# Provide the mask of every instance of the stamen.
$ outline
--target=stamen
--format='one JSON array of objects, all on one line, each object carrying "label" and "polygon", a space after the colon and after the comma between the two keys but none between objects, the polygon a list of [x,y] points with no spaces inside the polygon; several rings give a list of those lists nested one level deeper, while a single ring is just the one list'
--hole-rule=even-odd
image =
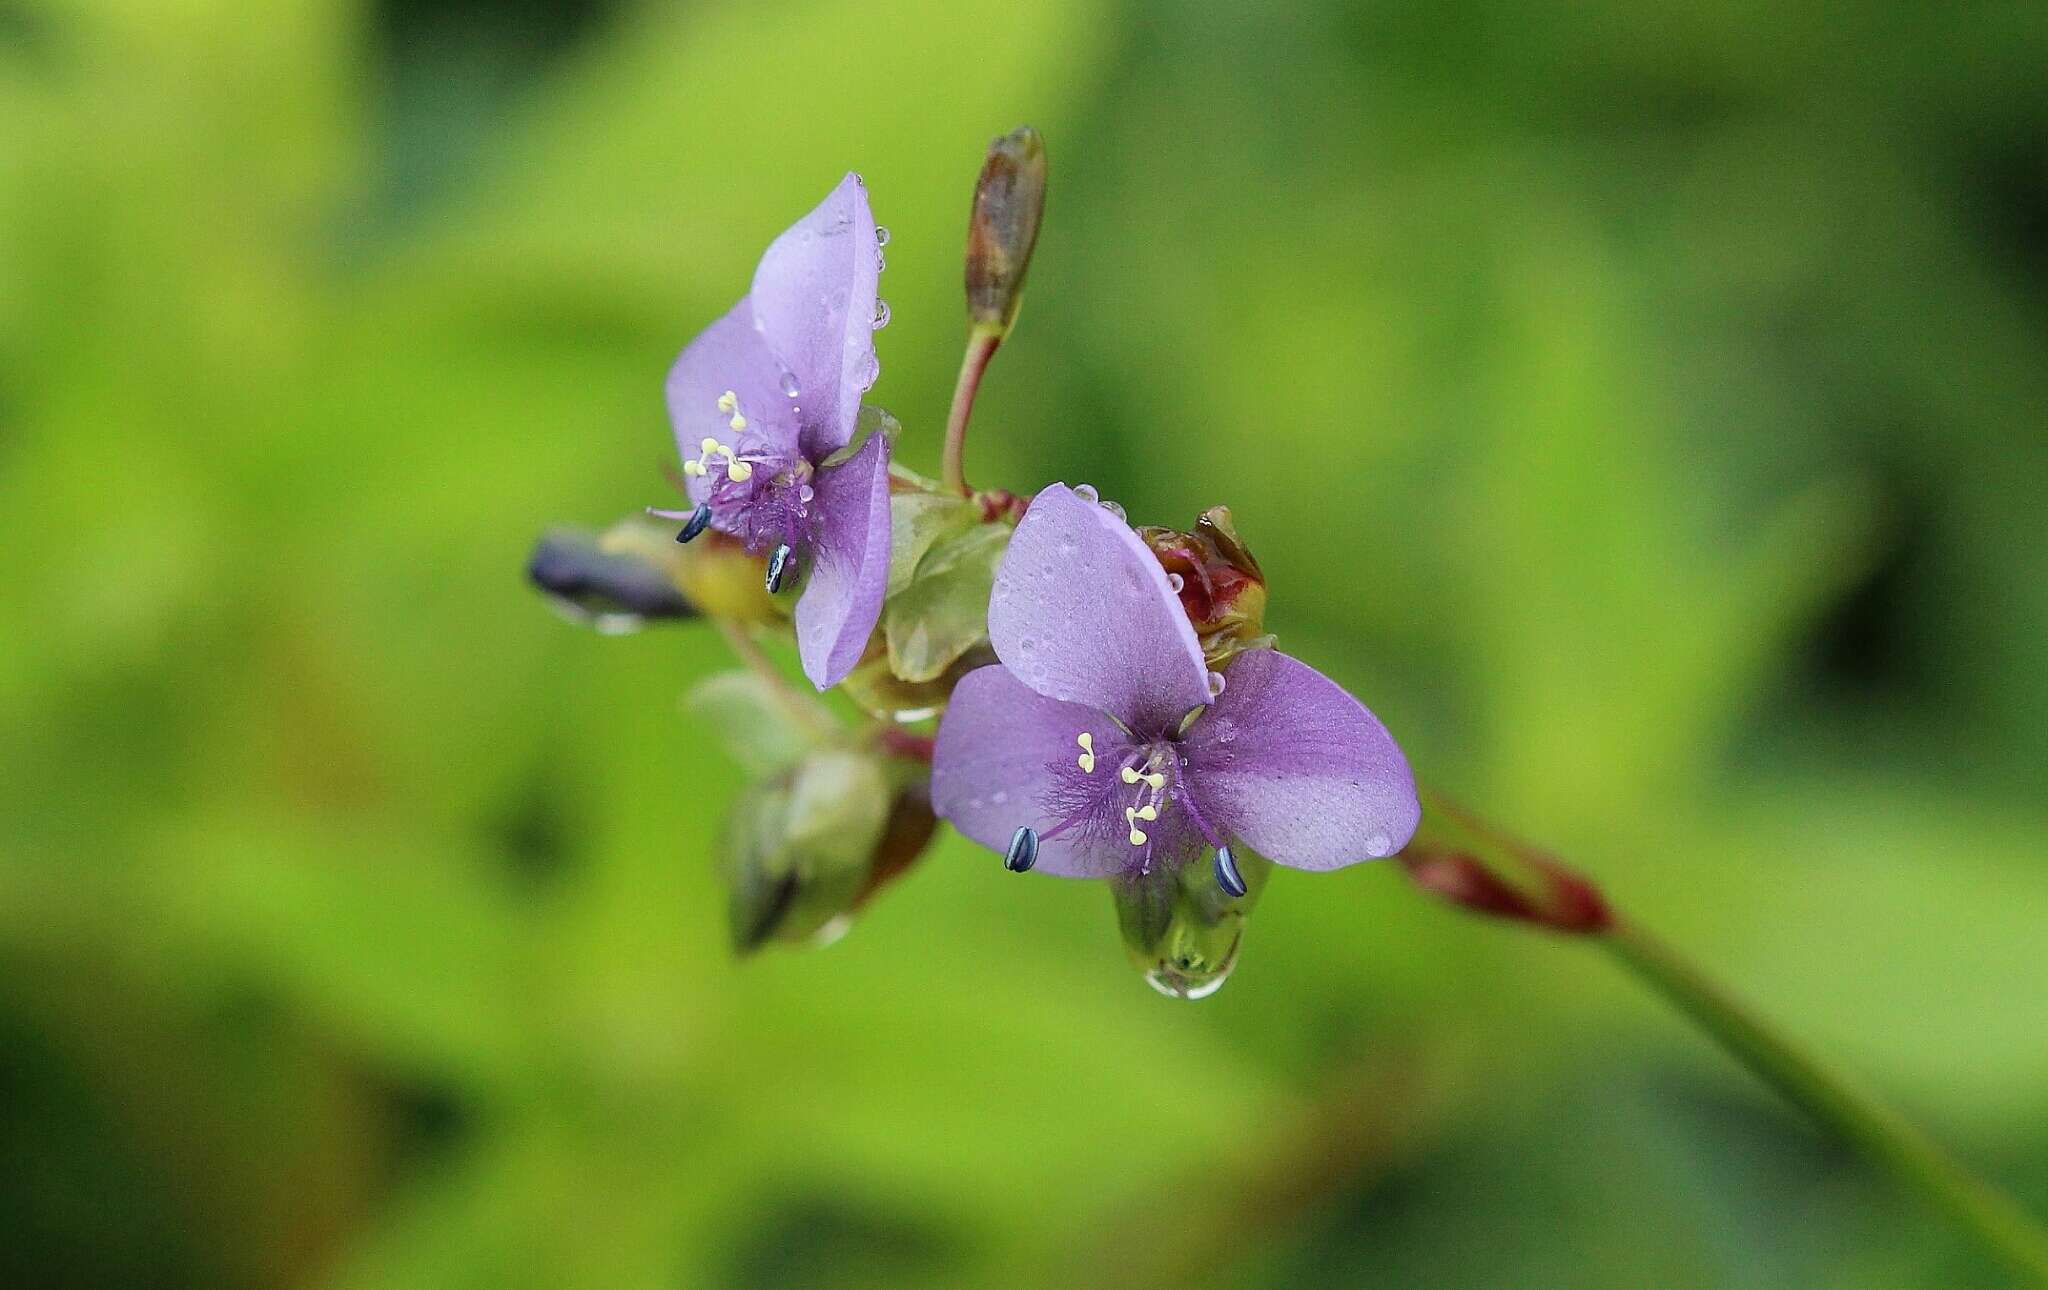
[{"label": "stamen", "polygon": [[1129,830],[1128,841],[1132,846],[1142,846],[1148,841],[1148,835],[1137,827],[1137,820],[1142,818],[1148,821],[1156,818],[1156,812],[1149,806],[1142,809],[1126,808],[1124,813]]},{"label": "stamen", "polygon": [[1077,736],[1077,742],[1082,751],[1077,759],[1078,765],[1083,772],[1092,774],[1096,760],[1092,745],[1092,733],[1084,732]]},{"label": "stamen", "polygon": [[794,563],[792,546],[786,542],[777,546],[771,554],[767,566],[765,584],[767,592],[771,595],[777,594],[793,569]]},{"label": "stamen", "polygon": [[[726,460],[728,477],[735,482],[744,482],[752,477],[753,466],[739,457],[733,447],[723,444],[711,436],[700,440],[700,455],[695,461],[687,461],[682,465],[685,475],[696,477],[706,476],[709,472],[711,459],[715,456],[723,456]],[[734,420],[736,430],[744,427],[744,420],[735,415]]]},{"label": "stamen", "polygon": [[1213,860],[1214,871],[1218,884],[1225,893],[1234,898],[1241,898],[1247,894],[1248,887],[1236,866],[1231,849],[1226,845],[1217,848]]},{"label": "stamen", "polygon": [[746,428],[747,422],[739,409],[736,392],[729,390],[720,395],[716,405],[720,412],[729,414],[730,418],[728,423],[731,429],[737,432]]},{"label": "stamen", "polygon": [[1036,863],[1040,838],[1035,830],[1025,825],[1015,831],[1004,858],[1004,866],[1009,872],[1021,873],[1029,871]]},{"label": "stamen", "polygon": [[708,504],[699,504],[691,513],[676,539],[678,543],[688,543],[701,534],[708,525],[712,517],[711,509]]},{"label": "stamen", "polygon": [[1133,767],[1126,765],[1120,770],[1121,779],[1125,784],[1134,785],[1142,781],[1155,791],[1162,789],[1166,779],[1165,774],[1158,772],[1140,773]]}]

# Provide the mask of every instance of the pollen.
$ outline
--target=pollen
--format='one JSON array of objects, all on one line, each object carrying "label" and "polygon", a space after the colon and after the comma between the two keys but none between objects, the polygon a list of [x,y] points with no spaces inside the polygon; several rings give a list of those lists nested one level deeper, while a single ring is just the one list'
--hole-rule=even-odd
[{"label": "pollen", "polygon": [[700,454],[698,458],[683,464],[684,475],[701,478],[709,473],[712,457],[723,456],[726,460],[728,477],[736,482],[743,482],[750,478],[753,472],[751,464],[739,458],[732,447],[721,443],[713,437],[706,437],[700,441]]},{"label": "pollen", "polygon": [[1142,781],[1155,791],[1162,789],[1165,783],[1165,774],[1158,772],[1141,773],[1131,766],[1125,766],[1120,771],[1122,782],[1128,785],[1134,785]]},{"label": "pollen", "polygon": [[1085,773],[1091,773],[1095,767],[1095,755],[1092,745],[1092,733],[1084,732],[1077,736],[1077,743],[1082,750],[1077,758],[1077,762],[1081,770]]},{"label": "pollen", "polygon": [[717,401],[718,410],[722,413],[729,414],[729,426],[735,432],[744,430],[748,423],[740,411],[736,391],[728,390],[721,394]]},{"label": "pollen", "polygon": [[1128,837],[1129,845],[1142,846],[1148,841],[1148,835],[1138,827],[1136,822],[1139,818],[1152,819],[1154,814],[1143,814],[1152,810],[1149,806],[1142,811],[1127,807],[1124,813],[1129,830]]}]

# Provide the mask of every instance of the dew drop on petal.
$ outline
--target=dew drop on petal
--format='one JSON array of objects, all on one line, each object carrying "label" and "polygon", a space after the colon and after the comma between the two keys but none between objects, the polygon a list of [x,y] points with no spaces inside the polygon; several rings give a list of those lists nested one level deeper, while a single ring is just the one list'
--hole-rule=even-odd
[{"label": "dew drop on petal", "polygon": [[877,246],[885,246],[890,242],[891,232],[887,226],[877,224],[875,229]]},{"label": "dew drop on petal", "polygon": [[1126,511],[1121,505],[1113,501],[1104,500],[1100,504],[1104,509],[1114,514],[1120,522],[1128,523]]},{"label": "dew drop on petal", "polygon": [[877,297],[872,322],[873,328],[879,330],[887,326],[890,320],[891,311],[887,301]]},{"label": "dew drop on petal", "polygon": [[780,388],[785,396],[794,399],[800,396],[801,389],[797,378],[793,371],[782,371],[780,379]]},{"label": "dew drop on petal", "polygon": [[1226,687],[1226,679],[1222,673],[1217,671],[1208,671],[1206,680],[1208,692],[1212,699],[1221,697]]},{"label": "dew drop on petal", "polygon": [[1092,485],[1083,483],[1074,486],[1071,491],[1078,497],[1087,502],[1094,503],[1099,502],[1099,495],[1097,489]]},{"label": "dew drop on petal", "polygon": [[1383,833],[1373,833],[1366,838],[1364,846],[1368,855],[1377,858],[1384,857],[1392,853],[1393,848],[1391,838]]},{"label": "dew drop on petal", "polygon": [[1183,577],[1177,573],[1169,572],[1167,576],[1167,581],[1171,591],[1177,595],[1183,591],[1185,584]]},{"label": "dew drop on petal", "polygon": [[807,504],[815,499],[815,489],[810,485],[806,484],[800,487],[799,494],[800,501]]}]

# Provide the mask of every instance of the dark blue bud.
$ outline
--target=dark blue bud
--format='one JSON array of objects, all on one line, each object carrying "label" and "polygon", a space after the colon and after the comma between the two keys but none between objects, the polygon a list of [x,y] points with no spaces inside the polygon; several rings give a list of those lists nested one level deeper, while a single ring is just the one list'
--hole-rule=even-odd
[{"label": "dark blue bud", "polygon": [[765,584],[767,592],[772,595],[779,593],[790,574],[794,572],[794,552],[791,544],[785,543],[777,546],[770,556],[767,566]]},{"label": "dark blue bud", "polygon": [[1035,830],[1027,826],[1016,829],[1004,858],[1004,866],[1008,871],[1022,873],[1030,870],[1035,864],[1038,852],[1039,839]]},{"label": "dark blue bud", "polygon": [[1214,869],[1216,880],[1223,891],[1233,898],[1241,898],[1247,894],[1247,884],[1237,868],[1231,849],[1226,845],[1217,848],[1214,858]]},{"label": "dark blue bud", "polygon": [[688,543],[701,534],[711,521],[711,510],[708,504],[699,504],[692,512],[675,540],[680,543]]}]

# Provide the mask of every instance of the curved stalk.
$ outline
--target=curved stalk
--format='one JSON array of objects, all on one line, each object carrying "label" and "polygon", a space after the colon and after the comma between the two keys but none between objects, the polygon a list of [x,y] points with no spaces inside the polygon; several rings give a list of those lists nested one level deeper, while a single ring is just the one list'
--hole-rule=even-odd
[{"label": "curved stalk", "polygon": [[1730,1054],[1799,1109],[1901,1180],[1966,1228],[2016,1272],[2048,1287],[2048,1234],[2008,1196],[1969,1171],[1934,1140],[1868,1090],[1821,1063],[1656,938],[1626,921],[1618,920],[1600,939],[1616,959],[1707,1033]]}]

